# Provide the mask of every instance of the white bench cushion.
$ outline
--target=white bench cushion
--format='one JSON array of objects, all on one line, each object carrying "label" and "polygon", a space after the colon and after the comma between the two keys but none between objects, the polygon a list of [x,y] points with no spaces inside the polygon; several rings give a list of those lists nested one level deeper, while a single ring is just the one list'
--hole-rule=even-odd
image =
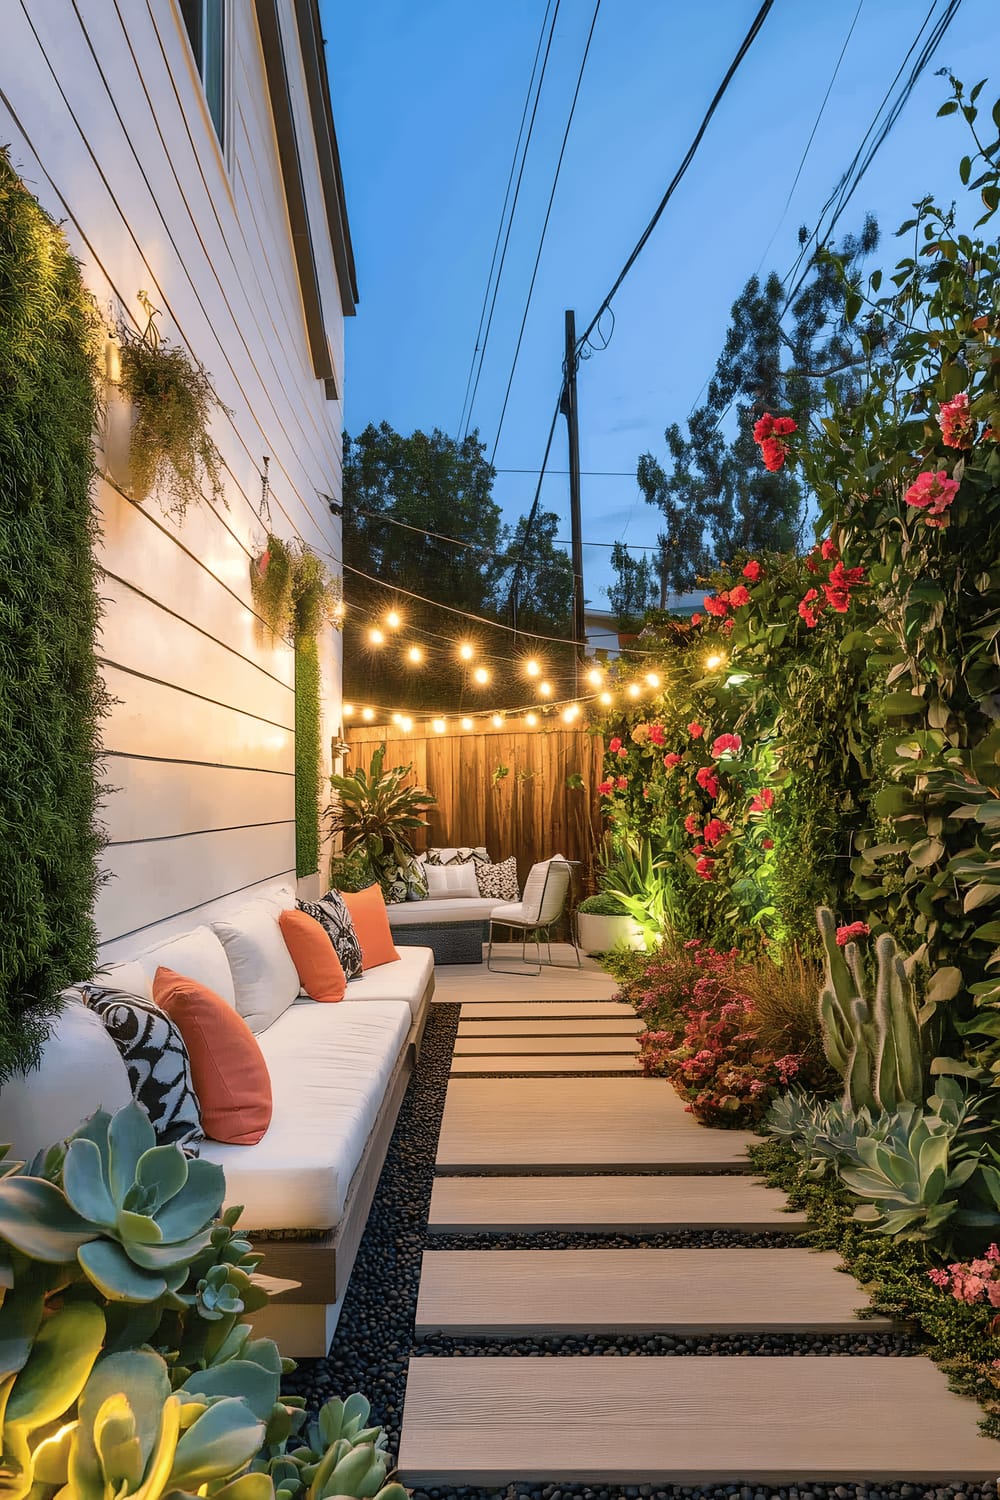
[{"label": "white bench cushion", "polygon": [[226,1176],[226,1203],[245,1205],[240,1225],[247,1230],[299,1229],[324,1231],[336,1225],[342,1216],[346,1195],[383,1101],[385,1092],[411,1026],[410,1009],[402,1000],[355,1004],[349,999],[333,1005],[305,1001],[292,1005],[258,1038],[271,1078],[273,1113],[268,1131],[260,1142],[247,1148],[205,1141],[200,1155],[223,1166]]},{"label": "white bench cushion", "polygon": [[339,1004],[358,1002],[406,1001],[412,1015],[416,1016],[427,985],[433,973],[434,965],[433,952],[430,948],[399,946],[399,959],[367,971],[361,977],[348,982],[345,1000]]},{"label": "white bench cushion", "polygon": [[387,906],[390,927],[394,930],[440,922],[486,921],[497,904],[495,898],[475,897],[428,900]]}]

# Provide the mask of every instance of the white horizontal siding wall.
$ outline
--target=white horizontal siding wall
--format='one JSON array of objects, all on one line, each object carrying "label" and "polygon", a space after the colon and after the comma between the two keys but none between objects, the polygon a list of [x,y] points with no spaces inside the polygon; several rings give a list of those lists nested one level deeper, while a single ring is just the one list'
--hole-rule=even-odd
[{"label": "white horizontal siding wall", "polygon": [[[341,413],[313,372],[252,0],[233,0],[228,7],[227,69],[229,137],[225,154],[218,145],[176,0],[6,0],[0,61],[0,126],[16,167],[51,215],[61,222],[103,311],[141,326],[140,288],[163,310],[159,330],[205,366],[228,413],[216,412],[212,432],[225,461],[226,506],[192,506],[181,524],[152,498],[138,506],[106,476],[94,494],[102,528],[105,609],[99,650],[113,704],[105,725],[108,848],[97,914],[105,958],[119,956],[197,920],[198,909],[294,874],[294,671],[291,651],[266,639],[252,607],[248,565],[266,533],[259,514],[262,458],[270,457],[272,528],[285,538],[302,537],[338,572],[341,533],[324,497],[341,498]],[[343,390],[343,320],[290,0],[281,0],[282,25],[327,330],[339,391]],[[340,724],[340,646],[333,633],[322,645],[325,746]]]}]

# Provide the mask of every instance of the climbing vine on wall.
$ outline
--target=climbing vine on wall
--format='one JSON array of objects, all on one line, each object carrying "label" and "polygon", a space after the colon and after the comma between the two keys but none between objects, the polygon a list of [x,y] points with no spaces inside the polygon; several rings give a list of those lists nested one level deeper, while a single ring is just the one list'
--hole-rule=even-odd
[{"label": "climbing vine on wall", "polygon": [[0,504],[0,575],[5,579],[0,617],[0,731],[4,757],[0,810],[4,853],[0,871],[0,1080],[35,1061],[61,988],[91,973],[97,960],[93,909],[99,880],[97,858],[102,839],[97,825],[99,721],[107,706],[94,655],[99,606],[93,550],[95,523],[90,498],[97,399],[94,375],[98,319],[63,236],[27,191],[4,152],[0,151]]}]

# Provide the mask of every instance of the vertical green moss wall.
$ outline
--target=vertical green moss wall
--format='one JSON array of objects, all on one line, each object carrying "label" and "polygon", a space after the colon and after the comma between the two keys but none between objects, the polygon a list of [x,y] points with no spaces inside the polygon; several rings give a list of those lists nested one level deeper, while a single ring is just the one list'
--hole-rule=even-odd
[{"label": "vertical green moss wall", "polygon": [[0,843],[0,1080],[35,1061],[62,986],[90,975],[97,959],[93,915],[101,840],[97,824],[99,724],[106,702],[94,655],[99,606],[93,548],[95,529],[90,492],[96,412],[94,309],[63,236],[25,189],[4,152],[0,152]]},{"label": "vertical green moss wall", "polygon": [[295,798],[296,870],[299,877],[307,876],[318,870],[319,860],[320,699],[320,671],[316,635],[301,633],[295,639]]}]

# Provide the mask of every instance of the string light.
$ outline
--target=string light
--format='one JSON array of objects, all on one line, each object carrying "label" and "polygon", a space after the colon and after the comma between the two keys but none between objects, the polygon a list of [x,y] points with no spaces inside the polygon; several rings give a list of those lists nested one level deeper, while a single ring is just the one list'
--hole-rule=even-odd
[{"label": "string light", "polygon": [[613,699],[610,692],[604,691],[599,696],[599,701],[601,705],[607,707],[611,706]]},{"label": "string light", "polygon": [[388,612],[385,618],[385,622],[391,629],[396,630],[402,625],[402,616],[394,609]]},{"label": "string light", "polygon": [[527,660],[524,664],[524,670],[527,676],[531,678],[539,677],[541,671],[541,667],[537,660],[532,658]]},{"label": "string light", "polygon": [[411,664],[416,665],[422,664],[424,660],[424,652],[418,645],[412,645],[407,652],[407,658]]},{"label": "string light", "polygon": [[473,673],[473,680],[479,685],[487,685],[490,680],[490,672],[484,667],[480,666],[475,669]]},{"label": "string light", "polygon": [[463,731],[471,731],[474,726],[473,719],[464,716],[461,720],[461,727]]},{"label": "string light", "polygon": [[435,732],[439,734],[444,734],[447,730],[447,722],[441,718],[435,718],[432,722],[432,726]]},{"label": "string light", "polygon": [[590,670],[587,674],[587,680],[590,685],[597,687],[602,686],[604,679],[604,674],[600,669],[595,667]]},{"label": "string light", "polygon": [[637,682],[632,682],[628,684],[627,690],[628,696],[634,699],[638,698],[641,694],[641,685]]},{"label": "string light", "polygon": [[551,696],[553,690],[550,682],[546,681],[542,681],[539,685],[539,692],[541,696],[546,697]]},{"label": "string light", "polygon": [[474,658],[475,653],[475,649],[471,643],[467,642],[463,642],[459,645],[458,654],[461,660],[468,661]]},{"label": "string light", "polygon": [[370,644],[374,646],[379,647],[384,644],[385,638],[383,631],[376,627],[372,627],[368,633],[368,639]]},{"label": "string light", "polygon": [[413,728],[414,722],[412,718],[408,716],[402,717],[400,726],[405,733],[409,733]]},{"label": "string light", "polygon": [[564,723],[571,724],[580,715],[580,706],[576,703],[572,703],[563,710],[562,716]]},{"label": "string light", "polygon": [[504,718],[498,713],[494,713],[491,718],[491,722],[494,728],[499,729],[503,727],[504,723]]},{"label": "string light", "polygon": [[722,666],[725,659],[724,656],[718,653],[713,653],[705,660],[705,665],[708,670],[715,670]]},{"label": "string light", "polygon": [[374,718],[374,709],[370,707],[365,707],[362,711],[362,717],[364,721],[371,722]]},{"label": "string light", "polygon": [[538,716],[534,712],[530,712],[525,715],[525,724],[529,727],[535,727],[538,722]]},{"label": "string light", "polygon": [[342,706],[342,712],[344,717],[351,717],[354,713],[354,705],[350,703],[344,703]]},{"label": "string light", "polygon": [[648,686],[652,689],[658,689],[661,684],[661,680],[658,674],[654,672],[647,673],[645,679]]},{"label": "string light", "polygon": [[391,717],[391,721],[393,725],[401,727],[403,723],[403,716],[398,712],[394,712]]}]

